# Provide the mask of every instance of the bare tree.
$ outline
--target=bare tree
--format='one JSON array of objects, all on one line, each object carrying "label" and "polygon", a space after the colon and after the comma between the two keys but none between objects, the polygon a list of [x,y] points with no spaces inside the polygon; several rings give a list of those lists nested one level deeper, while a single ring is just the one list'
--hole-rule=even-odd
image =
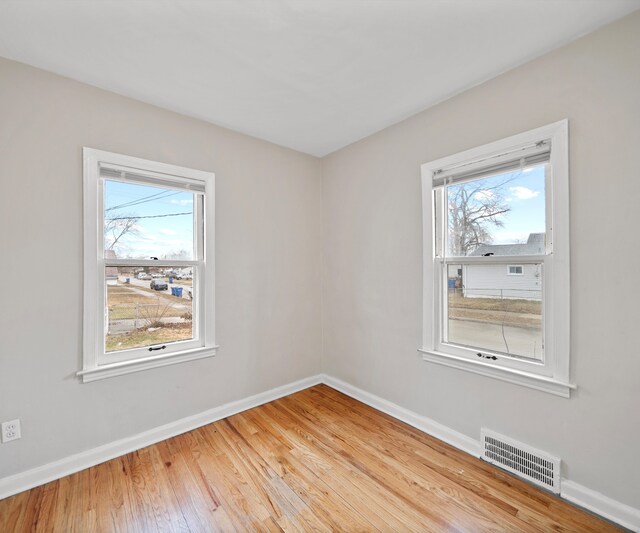
[{"label": "bare tree", "polygon": [[517,177],[512,176],[498,184],[487,187],[484,180],[455,185],[448,187],[448,205],[449,251],[452,256],[465,256],[472,252],[480,245],[490,242],[492,237],[491,229],[505,226],[502,217],[511,210],[504,197],[505,185]]},{"label": "bare tree", "polygon": [[120,214],[111,218],[105,218],[104,234],[105,238],[105,248],[110,250],[115,248],[116,246],[123,237],[128,234],[135,235],[139,234],[137,228],[138,216],[134,214]]},{"label": "bare tree", "polygon": [[174,250],[164,254],[163,259],[177,260],[181,260],[190,259],[191,255],[188,251],[184,249]]}]

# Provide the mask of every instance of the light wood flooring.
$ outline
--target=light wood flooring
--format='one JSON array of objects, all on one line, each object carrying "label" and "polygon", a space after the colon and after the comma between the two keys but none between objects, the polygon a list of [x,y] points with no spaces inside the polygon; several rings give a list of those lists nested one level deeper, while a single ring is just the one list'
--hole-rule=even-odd
[{"label": "light wood flooring", "polygon": [[109,532],[312,531],[527,532],[542,531],[603,532],[620,530],[608,523],[324,385],[319,385],[47,484],[0,501],[0,531],[4,533],[41,531],[70,532]]}]

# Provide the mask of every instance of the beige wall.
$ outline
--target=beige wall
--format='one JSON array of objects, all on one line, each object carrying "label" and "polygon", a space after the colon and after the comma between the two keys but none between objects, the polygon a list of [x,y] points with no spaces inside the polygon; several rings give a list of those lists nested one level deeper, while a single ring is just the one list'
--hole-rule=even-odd
[{"label": "beige wall", "polygon": [[[324,281],[324,372],[440,422],[478,440],[481,426],[488,427],[564,458],[566,477],[636,508],[640,507],[640,422],[640,359],[636,333],[640,323],[640,286],[634,281],[640,254],[636,225],[640,193],[639,164],[640,122],[640,13],[636,13],[572,44],[503,75],[323,159]],[[421,339],[421,268],[422,262],[420,164],[564,118],[570,119],[571,211],[572,264],[571,373],[578,390],[570,400],[469,373],[424,362],[416,351]]]},{"label": "beige wall", "polygon": [[[22,419],[22,441],[0,446],[0,478],[236,400],[318,373],[320,369],[321,164],[318,159],[0,58],[0,420]],[[82,283],[82,145],[105,150],[216,172],[216,236],[217,342],[222,346],[215,358],[185,363],[81,385],[74,375],[81,367]]]}]

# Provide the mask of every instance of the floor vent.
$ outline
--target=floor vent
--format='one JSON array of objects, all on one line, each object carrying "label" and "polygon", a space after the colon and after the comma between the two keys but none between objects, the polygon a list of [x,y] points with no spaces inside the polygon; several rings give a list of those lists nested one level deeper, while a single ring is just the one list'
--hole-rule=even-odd
[{"label": "floor vent", "polygon": [[495,464],[527,480],[558,494],[560,493],[560,459],[552,456],[519,442],[483,428],[481,432],[482,446],[482,458],[488,462]]}]

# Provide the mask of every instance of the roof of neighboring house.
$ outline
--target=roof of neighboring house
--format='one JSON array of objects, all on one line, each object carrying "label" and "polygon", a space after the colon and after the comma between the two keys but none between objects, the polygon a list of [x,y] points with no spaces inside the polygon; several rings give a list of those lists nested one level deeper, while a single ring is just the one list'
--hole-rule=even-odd
[{"label": "roof of neighboring house", "polygon": [[[118,271],[117,267],[110,266],[105,268],[105,275],[106,279],[118,279]],[[104,250],[104,255],[105,259],[117,259],[115,251],[111,249]]]},{"label": "roof of neighboring house", "polygon": [[531,233],[528,238],[526,243],[495,245],[489,245],[485,244],[481,245],[469,255],[472,256],[482,256],[486,254],[491,254],[498,256],[539,255],[545,252],[545,233]]}]

